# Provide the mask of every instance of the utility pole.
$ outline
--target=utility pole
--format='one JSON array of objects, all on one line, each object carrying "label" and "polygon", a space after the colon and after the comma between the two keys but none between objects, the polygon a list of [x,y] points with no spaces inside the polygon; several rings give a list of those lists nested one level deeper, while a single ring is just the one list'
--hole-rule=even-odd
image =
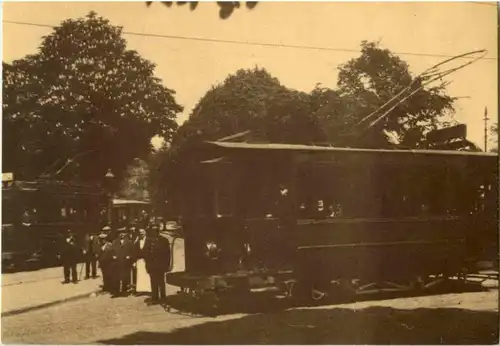
[{"label": "utility pole", "polygon": [[485,111],[483,121],[484,119],[484,151],[487,152],[488,134],[488,130],[487,123],[489,119],[487,116],[487,107],[485,107]]}]

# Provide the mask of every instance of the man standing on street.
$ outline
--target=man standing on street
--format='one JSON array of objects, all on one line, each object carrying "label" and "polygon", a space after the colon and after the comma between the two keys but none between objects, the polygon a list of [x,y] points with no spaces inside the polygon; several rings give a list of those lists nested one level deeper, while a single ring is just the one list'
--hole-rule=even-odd
[{"label": "man standing on street", "polygon": [[146,269],[146,264],[145,259],[149,247],[150,239],[146,235],[146,231],[142,226],[139,230],[139,236],[134,243],[135,250],[135,254],[134,256],[136,260],[135,267],[135,279],[136,287],[135,293],[139,294],[143,293],[147,293],[151,292],[151,288],[150,279]]},{"label": "man standing on street", "polygon": [[[135,261],[137,258],[135,251],[135,244],[134,246],[134,262],[132,263],[131,272],[131,279],[130,290],[131,292],[135,292],[137,284],[137,272],[136,263]],[[135,222],[132,222],[129,227],[129,233],[128,235],[130,240],[134,245],[135,243],[137,238],[137,228]]]},{"label": "man standing on street", "polygon": [[152,301],[156,303],[166,298],[166,287],[165,276],[170,268],[170,244],[167,238],[160,235],[159,228],[157,225],[153,225],[150,230],[150,241],[145,255],[146,265],[146,269],[150,277],[152,294]]},{"label": "man standing on street", "polygon": [[69,229],[63,243],[62,243],[60,252],[59,257],[63,266],[64,276],[64,283],[66,284],[70,282],[70,276],[73,283],[78,283],[77,265],[79,258],[81,255],[80,249],[77,245],[73,232]]},{"label": "man standing on street", "polygon": [[125,227],[118,229],[119,237],[115,241],[113,245],[113,258],[116,262],[117,268],[116,276],[117,274],[117,284],[115,295],[128,295],[130,287],[131,271],[133,260],[134,251],[134,247],[128,236],[127,231]]},{"label": "man standing on street", "polygon": [[97,277],[97,264],[98,254],[100,250],[101,245],[98,237],[95,234],[91,233],[85,236],[85,244],[83,252],[85,259],[86,272],[85,279],[89,279],[90,277],[95,278]]},{"label": "man standing on street", "polygon": [[112,244],[113,240],[110,227],[106,226],[102,229],[100,236],[101,240],[101,247],[99,253],[99,266],[101,269],[103,280],[103,292],[112,292],[113,288],[113,270],[112,266],[113,248]]}]

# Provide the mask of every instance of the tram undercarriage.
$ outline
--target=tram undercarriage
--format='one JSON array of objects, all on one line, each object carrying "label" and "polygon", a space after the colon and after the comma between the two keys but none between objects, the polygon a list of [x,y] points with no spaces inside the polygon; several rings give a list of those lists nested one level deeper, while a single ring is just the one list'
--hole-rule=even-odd
[{"label": "tram undercarriage", "polygon": [[216,315],[224,310],[224,306],[237,304],[258,292],[266,292],[272,294],[273,298],[287,306],[351,302],[358,300],[390,295],[392,297],[417,296],[435,293],[445,293],[475,289],[481,289],[483,283],[487,280],[499,280],[498,271],[488,270],[470,272],[465,268],[461,272],[447,275],[442,273],[429,275],[419,275],[404,281],[365,281],[358,279],[342,279],[329,281],[327,285],[317,287],[308,282],[302,281],[296,278],[292,270],[279,271],[271,273],[263,271],[235,273],[200,277],[183,272],[168,273],[168,282],[180,288],[177,294],[194,306],[199,313],[210,315]]}]

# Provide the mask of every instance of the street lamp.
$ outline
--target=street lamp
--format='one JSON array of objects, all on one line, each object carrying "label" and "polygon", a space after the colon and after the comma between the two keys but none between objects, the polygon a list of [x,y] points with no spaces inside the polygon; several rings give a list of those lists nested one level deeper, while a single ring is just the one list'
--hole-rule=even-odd
[{"label": "street lamp", "polygon": [[113,184],[115,176],[113,174],[110,168],[108,170],[105,176],[106,188],[108,195],[108,224],[111,228],[112,221],[112,217],[113,199]]}]

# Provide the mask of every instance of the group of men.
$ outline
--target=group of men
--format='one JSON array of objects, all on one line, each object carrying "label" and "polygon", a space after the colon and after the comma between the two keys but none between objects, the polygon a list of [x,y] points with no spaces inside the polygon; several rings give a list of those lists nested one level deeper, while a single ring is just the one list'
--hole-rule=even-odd
[{"label": "group of men", "polygon": [[[70,277],[74,283],[78,282],[77,264],[82,254],[86,265],[85,278],[97,278],[97,266],[101,269],[103,280],[103,291],[112,294],[113,297],[124,296],[134,293],[142,293],[151,292],[153,301],[158,302],[166,297],[166,284],[165,277],[170,268],[171,254],[170,243],[167,238],[162,236],[158,225],[152,224],[147,227],[138,227],[134,225],[113,230],[107,225],[97,234],[93,233],[86,236],[82,246],[78,245],[73,232],[69,231],[61,250],[61,258],[64,269],[65,283],[70,283]],[[144,280],[148,280],[147,288],[136,289],[144,286]]]}]

